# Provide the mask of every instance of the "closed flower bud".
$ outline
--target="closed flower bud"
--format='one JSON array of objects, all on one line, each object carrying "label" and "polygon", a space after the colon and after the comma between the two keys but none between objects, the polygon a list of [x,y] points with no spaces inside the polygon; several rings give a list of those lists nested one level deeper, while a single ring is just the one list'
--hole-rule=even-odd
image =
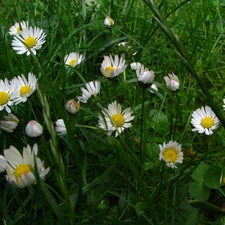
[{"label": "closed flower bud", "polygon": [[18,126],[19,120],[14,114],[10,113],[6,116],[4,116],[4,120],[0,121],[0,129],[1,129],[9,133],[12,133],[17,126]]},{"label": "closed flower bud", "polygon": [[114,25],[114,21],[108,16],[107,15],[104,21],[104,25],[107,26],[113,26]]},{"label": "closed flower bud", "polygon": [[27,125],[25,129],[26,134],[30,137],[37,137],[41,135],[42,135],[43,131],[43,127],[37,122],[33,120],[31,120]]},{"label": "closed flower bud", "polygon": [[65,124],[63,119],[58,119],[55,123],[55,128],[57,135],[61,137],[67,134],[67,132]]},{"label": "closed flower bud", "polygon": [[173,72],[172,74],[168,74],[168,76],[165,76],[164,79],[166,83],[166,88],[167,86],[168,90],[173,91],[173,92],[179,89],[179,87],[180,83],[178,78]]},{"label": "closed flower bud", "polygon": [[74,100],[73,99],[69,100],[66,104],[66,109],[69,113],[74,114],[75,114],[79,111],[80,107],[80,102],[79,101],[77,102]]},{"label": "closed flower bud", "polygon": [[142,64],[139,62],[134,62],[130,64],[132,70],[139,70],[137,69],[141,68]]}]

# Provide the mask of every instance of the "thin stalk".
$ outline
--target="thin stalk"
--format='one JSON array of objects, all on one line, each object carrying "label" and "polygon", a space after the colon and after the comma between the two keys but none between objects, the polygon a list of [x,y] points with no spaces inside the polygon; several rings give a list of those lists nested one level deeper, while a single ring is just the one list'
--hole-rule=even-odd
[{"label": "thin stalk", "polygon": [[140,148],[139,152],[140,158],[140,163],[142,164],[144,156],[144,152],[143,153],[142,155],[142,151],[145,151],[144,149],[145,149],[143,145],[143,134],[144,118],[144,107],[145,109],[144,105],[145,101],[144,102],[145,98],[144,100],[145,94],[145,88],[142,88],[142,102],[141,117],[141,121],[140,136]]}]

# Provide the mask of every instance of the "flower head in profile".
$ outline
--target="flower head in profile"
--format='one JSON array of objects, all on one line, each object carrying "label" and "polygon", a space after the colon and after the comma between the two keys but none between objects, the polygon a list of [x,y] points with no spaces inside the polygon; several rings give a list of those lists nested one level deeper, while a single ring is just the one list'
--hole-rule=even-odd
[{"label": "flower head in profile", "polygon": [[220,122],[216,115],[215,114],[209,106],[207,106],[199,108],[192,113],[192,117],[191,122],[194,127],[195,128],[191,130],[194,131],[198,131],[198,133],[204,133],[207,135],[211,135],[213,132],[218,126]]},{"label": "flower head in profile", "polygon": [[132,127],[132,124],[129,122],[131,121],[135,118],[132,115],[133,112],[132,112],[131,108],[128,108],[123,111],[122,110],[122,106],[115,101],[114,102],[108,105],[108,109],[104,108],[106,109],[102,110],[102,115],[99,116],[99,125],[102,129],[107,131],[109,136],[114,131],[116,131],[115,137],[116,137],[126,129]]},{"label": "flower head in profile", "polygon": [[16,128],[18,126],[19,120],[14,114],[10,113],[6,116],[4,116],[4,120],[1,120],[0,123],[0,129],[1,129],[9,133],[12,133]]},{"label": "flower head in profile", "polygon": [[12,110],[8,107],[13,105],[14,95],[15,95],[14,93],[14,89],[10,83],[9,82],[7,78],[4,79],[6,80],[0,80],[0,110],[1,112],[4,108],[9,114],[11,111]]},{"label": "flower head in profile", "polygon": [[12,47],[17,53],[18,54],[22,54],[26,53],[26,55],[30,55],[30,52],[35,55],[37,50],[41,49],[41,48],[45,41],[46,35],[42,29],[38,27],[25,27],[21,32],[19,36],[18,35],[14,36],[12,43]]},{"label": "flower head in profile", "polygon": [[160,151],[159,160],[164,160],[168,167],[175,168],[176,168],[176,163],[182,163],[183,161],[183,153],[181,149],[181,145],[171,140],[167,143],[164,142],[163,145],[159,145]]},{"label": "flower head in profile", "polygon": [[61,137],[67,134],[67,132],[65,124],[63,119],[58,119],[55,123],[55,128],[57,135]]},{"label": "flower head in profile", "polygon": [[77,103],[75,100],[71,99],[72,100],[67,101],[66,105],[66,109],[69,113],[73,114],[77,114],[75,113],[79,112],[80,108],[80,102],[78,101]]},{"label": "flower head in profile", "polygon": [[143,65],[138,69],[136,70],[136,74],[139,82],[143,83],[144,84],[150,84],[154,81],[155,75],[154,76],[154,71],[150,70],[149,72],[148,68],[144,68],[144,65]]},{"label": "flower head in profile", "polygon": [[131,69],[136,71],[137,70],[141,68],[142,64],[139,62],[134,62],[130,64]]},{"label": "flower head in profile", "polygon": [[104,59],[101,65],[101,67],[100,69],[103,75],[108,78],[112,78],[117,76],[121,73],[126,69],[127,65],[125,63],[127,62],[121,57],[119,58],[117,54],[114,58],[110,55],[111,56],[104,56]]},{"label": "flower head in profile", "polygon": [[6,177],[7,181],[16,187],[21,188],[32,185],[36,183],[36,179],[34,174],[32,173],[35,169],[35,165],[36,163],[37,172],[41,180],[42,179],[43,180],[48,172],[49,172],[50,168],[45,169],[44,164],[37,155],[38,151],[38,145],[34,144],[32,150],[29,144],[26,148],[24,146],[22,156],[21,154],[14,146],[10,146],[10,148],[5,150],[4,151],[4,156],[1,157],[0,160],[1,163],[5,161],[6,159],[7,163],[5,166],[5,169],[7,174]]},{"label": "flower head in profile", "polygon": [[84,58],[83,55],[75,52],[72,52],[70,53],[64,57],[64,61],[65,65],[71,67],[75,67],[82,62]]},{"label": "flower head in profile", "polygon": [[168,90],[173,91],[175,91],[179,89],[179,87],[180,83],[178,78],[174,73],[170,74],[169,72],[168,76],[165,76],[164,79],[166,83],[166,88],[167,86]]},{"label": "flower head in profile", "polygon": [[94,82],[92,81],[86,84],[86,89],[82,87],[81,86],[82,96],[77,96],[77,98],[80,102],[85,103],[87,103],[88,99],[92,97],[93,95],[95,98],[100,91],[100,82],[99,80]]},{"label": "flower head in profile", "polygon": [[25,134],[26,132],[27,136],[32,137],[37,137],[41,135],[42,135],[43,131],[43,129],[42,125],[35,121],[36,120],[31,120],[27,125],[25,129]]},{"label": "flower head in profile", "polygon": [[108,16],[107,15],[104,21],[104,25],[107,26],[111,27],[114,26],[114,21]]},{"label": "flower head in profile", "polygon": [[28,22],[26,21],[20,21],[22,22],[17,22],[12,26],[11,26],[9,30],[9,34],[13,36],[16,35],[20,35],[21,31],[28,27]]},{"label": "flower head in profile", "polygon": [[37,87],[37,79],[34,74],[30,73],[28,73],[28,78],[27,80],[23,74],[20,76],[14,78],[11,82],[14,87],[15,92],[15,96],[13,102],[16,104],[18,104],[22,102],[26,102],[28,97],[31,96],[36,89]]}]

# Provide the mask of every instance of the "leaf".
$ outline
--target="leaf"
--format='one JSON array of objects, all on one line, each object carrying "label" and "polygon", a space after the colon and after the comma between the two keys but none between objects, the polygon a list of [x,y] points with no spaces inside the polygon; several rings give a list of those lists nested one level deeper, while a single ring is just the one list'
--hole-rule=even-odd
[{"label": "leaf", "polygon": [[206,175],[205,180],[204,182],[207,187],[212,189],[216,189],[220,188],[221,184],[220,186],[220,179],[222,171],[222,168],[217,164],[215,163],[211,165],[208,170]]},{"label": "leaf", "polygon": [[193,182],[190,186],[189,189],[190,198],[192,198],[202,200],[206,200],[208,199],[210,190],[205,186],[204,182],[198,181]]},{"label": "leaf", "polygon": [[194,180],[199,181],[203,181],[209,168],[209,165],[208,165],[201,161],[198,165],[194,171],[191,176]]}]

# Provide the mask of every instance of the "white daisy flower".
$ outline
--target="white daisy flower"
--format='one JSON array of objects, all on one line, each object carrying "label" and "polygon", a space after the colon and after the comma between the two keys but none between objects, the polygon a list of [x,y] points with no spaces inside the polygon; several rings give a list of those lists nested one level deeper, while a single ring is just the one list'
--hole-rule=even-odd
[{"label": "white daisy flower", "polygon": [[10,111],[12,110],[8,107],[13,105],[14,95],[14,89],[10,83],[9,82],[7,78],[4,79],[6,80],[0,80],[0,111],[1,111],[5,108],[8,113],[12,112]]},{"label": "white daisy flower", "polygon": [[85,89],[82,87],[81,86],[82,96],[77,96],[77,98],[80,102],[85,103],[87,103],[88,99],[92,97],[93,95],[95,98],[100,91],[100,82],[99,80],[94,82],[92,81],[86,84],[86,88],[88,89]]},{"label": "white daisy flower", "polygon": [[67,132],[65,124],[63,119],[58,119],[55,123],[55,128],[57,135],[61,137],[67,134]]},{"label": "white daisy flower", "polygon": [[[131,108],[129,108],[125,109],[122,113],[122,110],[121,105],[114,101],[114,102],[108,105],[108,109],[106,109],[102,110],[103,115],[100,115],[99,118],[99,126],[103,129],[107,131],[108,131],[108,135],[112,135],[110,134],[114,131],[116,131],[115,137],[116,137],[125,130],[125,128],[133,127],[131,126],[133,125],[129,122],[131,121],[135,118],[132,115],[133,112],[132,112]],[[105,110],[106,112],[103,111]]]},{"label": "white daisy flower", "polygon": [[79,112],[80,108],[80,102],[79,101],[77,102],[74,100],[73,99],[69,100],[66,104],[66,109],[69,113],[73,114],[77,114],[75,113]]},{"label": "white daisy flower", "polygon": [[43,129],[42,125],[37,122],[33,120],[31,120],[27,125],[25,129],[25,134],[26,132],[27,136],[32,137],[37,137],[41,135],[42,135],[43,131]]},{"label": "white daisy flower", "polygon": [[191,122],[195,128],[191,130],[194,131],[198,131],[198,133],[204,133],[207,135],[211,135],[216,128],[217,128],[220,122],[216,115],[215,114],[209,106],[207,106],[199,108],[192,113],[192,117]]},{"label": "white daisy flower", "polygon": [[29,27],[25,28],[21,31],[20,36],[14,36],[14,38],[12,42],[12,47],[16,52],[17,50],[17,54],[22,54],[26,53],[26,55],[30,55],[30,50],[35,56],[37,50],[41,49],[42,46],[45,41],[46,35],[42,29],[38,27]]},{"label": "white daisy flower", "polygon": [[139,62],[134,62],[130,64],[131,69],[133,70],[137,70],[141,68],[142,64]]},{"label": "white daisy flower", "polygon": [[83,55],[75,52],[72,52],[70,53],[64,57],[64,62],[66,66],[75,67],[79,64],[81,63],[84,58]]},{"label": "white daisy flower", "polygon": [[108,16],[107,15],[104,21],[104,25],[106,26],[110,26],[110,27],[114,25],[114,21]]},{"label": "white daisy flower", "polygon": [[150,70],[149,72],[148,68],[144,68],[144,65],[143,65],[138,69],[136,70],[136,74],[139,82],[142,82],[144,84],[148,84],[153,82],[154,78],[155,78],[154,71]]},{"label": "white daisy flower", "polygon": [[117,76],[121,73],[126,69],[127,65],[125,63],[127,62],[121,56],[120,60],[117,54],[114,58],[114,60],[111,55],[109,56],[104,56],[104,59],[101,65],[101,67],[100,69],[103,75],[108,78],[112,78]]},{"label": "white daisy flower", "polygon": [[20,35],[21,31],[28,27],[28,22],[26,21],[20,21],[22,22],[17,22],[12,26],[11,26],[9,30],[9,34],[13,36],[16,35]]},{"label": "white daisy flower", "polygon": [[10,113],[6,116],[4,116],[4,120],[1,120],[0,123],[0,129],[1,129],[9,133],[12,133],[16,128],[18,126],[19,120],[14,114]]},{"label": "white daisy flower", "polygon": [[[29,145],[26,145],[28,146],[23,148],[23,152],[22,156],[21,154],[14,146],[10,146],[10,148],[5,150],[4,151],[4,157],[7,161],[7,165],[5,166],[7,175],[6,176],[7,181],[16,187],[21,188],[32,185],[36,183],[36,179],[32,171],[35,170],[35,162],[37,167],[37,172],[40,178],[43,180],[48,172],[49,172],[50,168],[45,169],[44,166],[44,162],[40,160],[41,159],[37,157],[38,149],[38,145],[36,144],[35,143],[32,149]],[[1,163],[3,159],[0,159]]]},{"label": "white daisy flower", "polygon": [[165,76],[164,79],[166,83],[166,85],[168,89],[168,90],[173,91],[175,91],[179,89],[179,87],[180,83],[178,78],[173,72],[172,74],[168,74],[168,76]]},{"label": "white daisy flower", "polygon": [[159,160],[164,160],[168,167],[175,168],[176,168],[175,162],[176,163],[182,163],[183,161],[183,153],[181,149],[181,145],[171,140],[166,144],[164,141],[163,145],[161,145],[159,144],[160,151]]},{"label": "white daisy flower", "polygon": [[13,102],[16,104],[18,104],[22,102],[26,102],[28,97],[31,96],[36,89],[37,87],[37,79],[34,74],[30,73],[28,73],[28,81],[23,74],[20,76],[14,78],[11,82],[11,83],[14,88],[15,92],[15,96]]}]

